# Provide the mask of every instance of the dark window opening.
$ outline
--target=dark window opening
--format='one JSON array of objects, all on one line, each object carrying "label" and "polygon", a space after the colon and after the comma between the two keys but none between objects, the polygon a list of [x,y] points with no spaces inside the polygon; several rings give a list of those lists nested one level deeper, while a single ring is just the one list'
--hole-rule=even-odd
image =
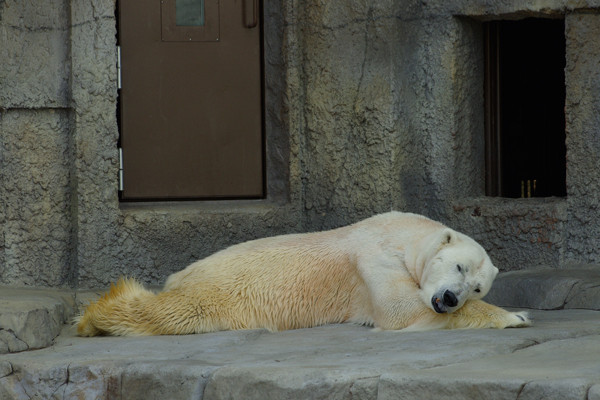
[{"label": "dark window opening", "polygon": [[486,148],[486,195],[515,198],[528,197],[566,196],[566,159],[564,102],[565,98],[565,40],[563,19],[547,19],[530,18],[517,21],[492,21],[484,24],[485,39],[485,102]]}]

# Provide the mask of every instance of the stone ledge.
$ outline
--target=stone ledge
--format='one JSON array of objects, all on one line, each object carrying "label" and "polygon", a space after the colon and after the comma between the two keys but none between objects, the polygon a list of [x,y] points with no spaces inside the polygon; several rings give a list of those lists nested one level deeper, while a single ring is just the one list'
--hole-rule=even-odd
[{"label": "stone ledge", "polygon": [[72,316],[75,310],[75,297],[72,291],[5,288],[0,288],[0,354],[17,352],[48,347],[59,334],[64,325]]},{"label": "stone ledge", "polygon": [[[50,346],[64,325],[84,306],[98,297],[105,290],[91,291],[81,291],[50,289],[34,289],[0,288],[0,354],[17,352]],[[600,310],[600,267],[591,265],[570,269],[543,269],[506,272],[499,275],[485,301],[504,307],[525,308],[545,310],[574,309]]]},{"label": "stone ledge", "polygon": [[499,274],[490,291],[484,300],[502,307],[508,307],[527,308],[544,310],[581,309],[600,310],[600,266],[589,265],[571,269],[552,269],[548,268],[531,270],[513,271]]},{"label": "stone ledge", "polygon": [[600,386],[598,351],[600,343],[599,311],[582,310],[532,311],[535,323],[531,328],[499,330],[469,330],[414,332],[376,332],[369,328],[347,324],[272,333],[263,330],[222,332],[198,335],[146,337],[107,337],[83,338],[74,336],[74,327],[65,327],[51,348],[0,356],[0,399],[36,398],[68,399],[72,398],[155,399],[212,399],[319,398],[351,400],[362,399],[377,400],[398,398],[507,399],[549,398],[599,400]]}]

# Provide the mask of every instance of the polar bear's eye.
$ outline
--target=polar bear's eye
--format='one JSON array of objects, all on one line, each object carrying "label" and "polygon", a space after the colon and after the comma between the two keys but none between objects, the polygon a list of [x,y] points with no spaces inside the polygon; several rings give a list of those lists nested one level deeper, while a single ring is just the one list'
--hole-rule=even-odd
[{"label": "polar bear's eye", "polygon": [[461,272],[462,272],[462,267],[459,265],[456,266],[458,271]]}]

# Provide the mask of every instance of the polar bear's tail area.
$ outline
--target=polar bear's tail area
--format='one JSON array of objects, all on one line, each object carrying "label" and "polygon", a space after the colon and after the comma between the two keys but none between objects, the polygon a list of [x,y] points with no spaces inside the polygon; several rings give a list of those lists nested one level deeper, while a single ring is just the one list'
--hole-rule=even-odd
[{"label": "polar bear's tail area", "polygon": [[112,335],[122,336],[129,335],[149,335],[194,333],[193,327],[181,320],[172,322],[174,308],[182,307],[181,296],[175,291],[169,291],[156,294],[146,289],[138,282],[133,279],[122,278],[115,284],[111,285],[110,291],[105,294],[95,302],[88,305],[83,314],[76,318],[77,330],[78,335],[83,336]]}]

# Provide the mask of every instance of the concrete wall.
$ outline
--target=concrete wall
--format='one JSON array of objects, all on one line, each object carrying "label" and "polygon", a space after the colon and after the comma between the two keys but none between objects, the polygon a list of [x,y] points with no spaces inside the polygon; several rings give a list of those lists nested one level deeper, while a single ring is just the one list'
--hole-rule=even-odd
[{"label": "concrete wall", "polygon": [[72,111],[70,107],[70,79],[71,75],[69,5],[67,1],[54,0],[44,3],[35,4],[19,1],[0,1],[0,108],[0,282],[21,285],[45,285],[54,286],[73,281],[75,241],[71,207],[73,199],[74,165]]},{"label": "concrete wall", "polygon": [[[116,25],[114,0],[60,0],[36,1],[0,0],[0,284],[48,286],[100,287],[124,274],[159,284],[173,271],[228,245],[257,237],[334,227],[391,209],[425,213],[473,236],[481,242],[501,269],[508,270],[544,265],[563,268],[575,263],[600,261],[597,206],[599,201],[600,113],[600,1],[527,1],[521,2],[471,1],[380,1],[344,0],[298,2],[290,0],[264,0],[268,199],[252,201],[123,204],[118,202],[118,128],[116,118]],[[521,199],[485,198],[483,168],[483,51],[481,22],[487,19],[516,18],[526,16],[565,16],[567,43],[567,198]]]}]

